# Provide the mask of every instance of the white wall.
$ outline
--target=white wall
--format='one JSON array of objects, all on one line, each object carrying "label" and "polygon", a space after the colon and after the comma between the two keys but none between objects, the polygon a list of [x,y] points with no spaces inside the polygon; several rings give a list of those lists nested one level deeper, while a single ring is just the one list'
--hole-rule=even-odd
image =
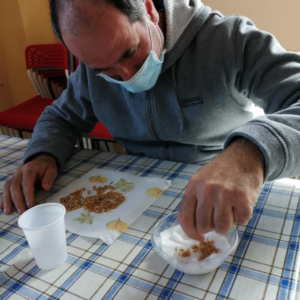
[{"label": "white wall", "polygon": [[237,14],[246,16],[252,20],[259,29],[267,31],[273,34],[285,49],[292,51],[300,51],[300,0],[201,0],[204,4],[209,6],[214,10],[218,10],[225,15],[232,14]]}]

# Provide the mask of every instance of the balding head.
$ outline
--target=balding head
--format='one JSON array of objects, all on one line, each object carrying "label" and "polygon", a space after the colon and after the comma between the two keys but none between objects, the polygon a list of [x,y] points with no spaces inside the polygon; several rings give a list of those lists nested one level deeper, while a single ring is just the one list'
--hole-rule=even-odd
[{"label": "balding head", "polygon": [[146,14],[145,6],[143,0],[49,0],[50,7],[52,26],[55,34],[63,41],[62,35],[62,31],[67,34],[79,35],[94,29],[95,20],[101,18],[105,15],[107,6],[113,6],[128,17],[131,22],[135,22],[141,20],[143,20]]},{"label": "balding head", "polygon": [[140,9],[137,9],[138,5],[135,5],[132,11],[141,13],[126,13],[110,3],[114,0],[51,0],[52,6],[52,12],[60,12],[52,16],[52,20],[56,21],[58,25],[56,30],[70,52],[80,61],[86,66],[96,72],[96,74],[102,73],[114,79],[126,81],[133,77],[143,65],[152,50],[160,57],[164,43],[164,36],[159,23],[160,18],[152,0],[115,0],[120,6],[120,2],[127,4],[133,2],[141,4]]}]

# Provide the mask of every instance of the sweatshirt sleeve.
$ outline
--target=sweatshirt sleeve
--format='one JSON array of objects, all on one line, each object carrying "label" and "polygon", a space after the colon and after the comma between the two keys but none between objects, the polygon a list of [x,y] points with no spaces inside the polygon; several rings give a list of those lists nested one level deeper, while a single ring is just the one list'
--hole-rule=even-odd
[{"label": "sweatshirt sleeve", "polygon": [[282,48],[278,41],[270,34],[266,32],[258,30],[249,19],[241,17],[236,28],[235,39],[235,61],[236,75],[235,88],[240,93],[252,100],[254,104],[264,109],[265,115],[257,117],[234,131],[226,137],[225,148],[237,137],[243,137],[247,138],[257,145],[265,156],[265,180],[272,180],[277,178],[290,177],[300,174],[300,161],[299,157],[300,151],[300,54],[289,52]]},{"label": "sweatshirt sleeve", "polygon": [[27,162],[34,156],[40,153],[48,153],[54,156],[57,160],[59,169],[64,165],[65,160],[69,158],[78,139],[92,131],[96,124],[97,120],[94,114],[93,108],[90,100],[88,86],[88,79],[85,66],[80,64],[76,72],[69,77],[67,89],[62,94],[52,105],[47,107],[40,117],[36,125],[31,139],[28,144],[23,160],[23,164]]}]

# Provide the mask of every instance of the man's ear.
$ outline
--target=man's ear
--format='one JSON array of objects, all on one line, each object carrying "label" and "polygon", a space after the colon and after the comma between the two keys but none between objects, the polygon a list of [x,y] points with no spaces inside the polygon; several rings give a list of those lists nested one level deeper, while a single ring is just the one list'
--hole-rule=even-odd
[{"label": "man's ear", "polygon": [[145,5],[148,16],[153,23],[158,24],[159,20],[159,15],[152,1],[153,0],[143,0]]}]

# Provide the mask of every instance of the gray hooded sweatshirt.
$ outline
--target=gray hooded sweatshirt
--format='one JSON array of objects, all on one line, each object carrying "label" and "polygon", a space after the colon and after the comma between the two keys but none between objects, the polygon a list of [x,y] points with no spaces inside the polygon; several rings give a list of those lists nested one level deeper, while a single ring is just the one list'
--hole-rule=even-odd
[{"label": "gray hooded sweatshirt", "polygon": [[[92,131],[98,120],[106,126],[115,140],[126,148],[128,153],[141,156],[203,165],[216,156],[237,137],[244,137],[255,143],[263,152],[265,159],[265,181],[281,177],[288,177],[300,174],[300,102],[300,55],[285,51],[271,34],[258,30],[249,19],[236,15],[226,16],[205,6],[198,0],[165,0],[166,18],[166,45],[167,51],[160,76],[155,86],[148,91],[134,94],[129,92],[117,84],[108,82],[83,64],[69,77],[68,86],[59,99],[46,109],[38,121],[24,157],[24,163],[39,152],[49,153],[56,157],[60,168],[73,152],[76,141],[86,134]],[[262,108],[266,115],[254,118],[249,108],[254,104]]]}]

